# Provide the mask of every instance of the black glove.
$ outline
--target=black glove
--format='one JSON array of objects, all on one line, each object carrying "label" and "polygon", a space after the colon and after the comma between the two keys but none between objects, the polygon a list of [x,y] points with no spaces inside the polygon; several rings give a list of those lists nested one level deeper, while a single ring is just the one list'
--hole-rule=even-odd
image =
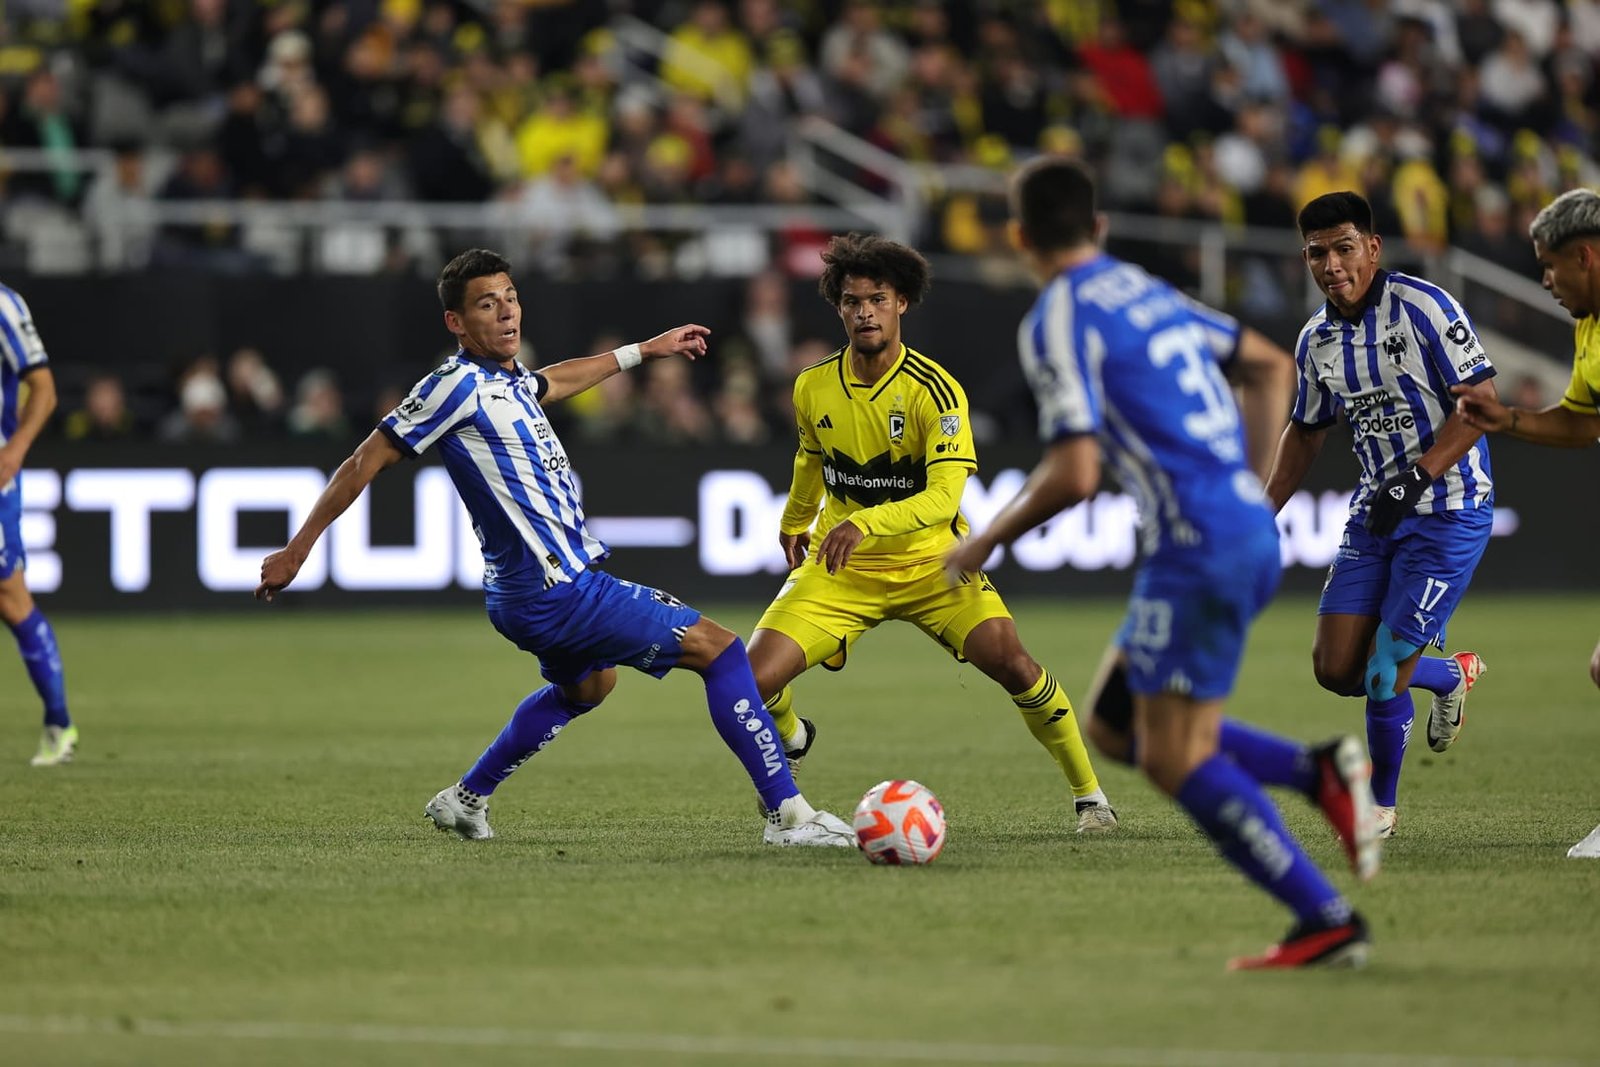
[{"label": "black glove", "polygon": [[1371,500],[1365,522],[1366,529],[1377,536],[1389,536],[1403,518],[1411,512],[1421,495],[1432,483],[1433,479],[1421,468],[1412,466],[1384,481]]}]

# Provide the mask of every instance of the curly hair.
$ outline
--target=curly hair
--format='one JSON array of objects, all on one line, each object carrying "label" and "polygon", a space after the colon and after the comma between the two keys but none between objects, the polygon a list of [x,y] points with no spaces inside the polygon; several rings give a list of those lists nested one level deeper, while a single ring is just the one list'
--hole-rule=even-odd
[{"label": "curly hair", "polygon": [[890,286],[911,305],[917,304],[926,294],[931,284],[931,269],[925,258],[915,250],[903,244],[877,235],[851,233],[831,238],[822,256],[825,267],[819,280],[819,292],[831,307],[839,307],[846,277],[859,277]]}]

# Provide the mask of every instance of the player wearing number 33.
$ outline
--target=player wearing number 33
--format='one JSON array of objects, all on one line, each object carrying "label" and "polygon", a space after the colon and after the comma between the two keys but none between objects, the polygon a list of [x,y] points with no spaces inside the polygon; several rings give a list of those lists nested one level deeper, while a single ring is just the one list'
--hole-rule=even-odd
[{"label": "player wearing number 33", "polygon": [[1423,280],[1379,268],[1382,238],[1374,233],[1370,204],[1354,192],[1336,192],[1313,199],[1299,214],[1304,260],[1327,300],[1302,329],[1296,349],[1299,377],[1296,401],[1267,483],[1267,495],[1277,510],[1294,494],[1341,411],[1352,429],[1362,479],[1320,601],[1312,659],[1318,684],[1340,695],[1364,696],[1373,788],[1383,836],[1394,833],[1398,779],[1415,715],[1409,687],[1434,694],[1426,731],[1430,748],[1441,753],[1453,743],[1462,727],[1465,697],[1485,667],[1475,652],[1440,658],[1420,655],[1426,645],[1444,647],[1446,625],[1463,595],[1491,534],[1493,493],[1488,446],[1480,431],[1454,413],[1453,386],[1491,397],[1496,373],[1464,310],[1449,293]]}]

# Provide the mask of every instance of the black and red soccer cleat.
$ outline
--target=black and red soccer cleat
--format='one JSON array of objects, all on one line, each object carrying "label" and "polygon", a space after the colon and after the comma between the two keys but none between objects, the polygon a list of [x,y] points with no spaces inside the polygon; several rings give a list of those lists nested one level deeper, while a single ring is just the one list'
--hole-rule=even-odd
[{"label": "black and red soccer cleat", "polygon": [[1343,924],[1325,925],[1298,924],[1281,943],[1273,946],[1261,955],[1235,958],[1228,963],[1228,970],[1288,969],[1305,967],[1358,968],[1366,965],[1370,944],[1370,937],[1367,925],[1360,915],[1354,912]]},{"label": "black and red soccer cleat", "polygon": [[1312,749],[1317,773],[1310,796],[1322,811],[1343,845],[1353,871],[1361,882],[1369,880],[1378,872],[1381,852],[1379,829],[1370,783],[1371,765],[1359,742],[1353,736],[1343,736]]}]

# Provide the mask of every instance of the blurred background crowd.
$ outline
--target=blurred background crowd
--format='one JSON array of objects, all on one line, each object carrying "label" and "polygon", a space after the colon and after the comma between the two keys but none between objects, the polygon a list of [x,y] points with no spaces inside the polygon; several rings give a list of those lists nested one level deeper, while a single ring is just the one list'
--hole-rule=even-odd
[{"label": "blurred background crowd", "polygon": [[[803,220],[825,197],[793,152],[796,130],[817,122],[898,159],[979,178],[920,188],[913,237],[945,278],[958,260],[972,276],[1008,280],[998,181],[1016,162],[1042,150],[1081,157],[1099,172],[1109,208],[1132,214],[1286,230],[1303,202],[1331,189],[1358,188],[1374,202],[1380,230],[1423,256],[1453,245],[1532,277],[1536,272],[1524,233],[1533,213],[1562,189],[1600,183],[1600,0],[464,0],[5,0],[0,59],[0,271],[431,274],[459,248],[484,242],[509,252],[524,279],[662,279],[705,272],[747,278],[734,353],[710,371],[660,368],[614,381],[572,411],[576,428],[600,438],[749,442],[788,437],[784,400],[793,369],[833,350],[836,335],[793,327],[791,281],[814,273],[827,226]],[[115,366],[83,371],[56,429],[69,438],[158,437],[174,441],[363,432],[406,383],[341,382],[338,368],[315,368],[282,382],[268,353],[185,353],[161,383],[122,381]],[[370,205],[493,204],[499,227],[417,213],[297,229],[257,227],[204,207],[217,201]],[[638,208],[679,205],[793,207],[796,221],[708,241],[707,234],[639,224]],[[881,172],[835,160],[836,177],[873,194],[891,194]],[[1198,282],[1194,257],[1159,254],[1146,263],[1187,288]],[[1293,280],[1253,279],[1256,297],[1291,303]],[[184,222],[158,221],[151,205],[196,204]],[[96,149],[110,162],[88,169],[74,151]],[[34,149],[32,166],[6,166],[19,149]]]}]

